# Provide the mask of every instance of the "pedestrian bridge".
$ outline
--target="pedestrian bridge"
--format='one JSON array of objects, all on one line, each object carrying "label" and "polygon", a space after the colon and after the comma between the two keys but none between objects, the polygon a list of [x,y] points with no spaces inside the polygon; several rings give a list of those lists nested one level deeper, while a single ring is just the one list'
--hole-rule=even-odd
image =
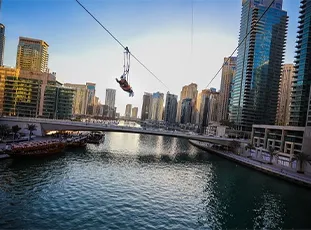
[{"label": "pedestrian bridge", "polygon": [[224,145],[228,146],[231,142],[235,140],[242,143],[248,143],[248,140],[226,138],[214,137],[195,134],[185,133],[178,131],[147,129],[133,127],[110,125],[99,123],[92,123],[75,121],[65,120],[44,119],[40,118],[34,118],[12,117],[0,117],[0,124],[7,124],[10,126],[17,125],[22,128],[21,132],[27,132],[26,130],[27,124],[36,124],[37,130],[33,133],[38,136],[44,136],[47,132],[52,131],[94,131],[113,132],[117,132],[138,134],[142,134],[162,136],[167,136],[208,142],[216,144]]}]

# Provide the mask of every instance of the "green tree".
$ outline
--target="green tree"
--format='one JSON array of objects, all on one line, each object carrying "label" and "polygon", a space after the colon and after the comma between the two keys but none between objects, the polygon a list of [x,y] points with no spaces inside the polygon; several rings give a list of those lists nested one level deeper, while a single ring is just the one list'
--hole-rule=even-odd
[{"label": "green tree", "polygon": [[29,130],[29,140],[31,140],[31,136],[33,135],[33,131],[37,130],[36,127],[36,125],[34,124],[27,124],[27,130]]},{"label": "green tree", "polygon": [[297,160],[298,162],[297,161],[299,168],[298,166],[297,172],[300,173],[304,173],[304,164],[307,163],[311,165],[311,155],[307,154],[303,152],[299,152],[301,153],[295,154],[295,158],[291,161]]},{"label": "green tree", "polygon": [[251,150],[255,149],[255,146],[253,144],[249,143],[245,146],[246,151],[247,150]]},{"label": "green tree", "polygon": [[226,126],[230,128],[233,128],[234,126],[234,122],[232,122],[228,120],[221,120],[220,123],[222,126]]},{"label": "green tree", "polygon": [[17,134],[21,129],[18,125],[14,125],[14,127],[13,125],[11,129],[13,133],[13,141],[14,141]]},{"label": "green tree", "polygon": [[230,141],[229,148],[233,153],[238,154],[238,150],[240,147],[240,143],[238,141],[234,140],[231,142]]},{"label": "green tree", "polygon": [[[252,143],[249,143],[245,146],[245,149],[249,153],[249,151],[254,150],[256,149],[255,146]],[[248,151],[248,150],[250,150]]]},{"label": "green tree", "polygon": [[268,153],[270,157],[269,164],[272,164],[273,157],[277,155],[278,153],[274,148],[270,147],[268,149]]},{"label": "green tree", "polygon": [[6,137],[10,131],[10,127],[6,124],[0,124],[0,132],[1,138],[3,141],[4,137]]}]

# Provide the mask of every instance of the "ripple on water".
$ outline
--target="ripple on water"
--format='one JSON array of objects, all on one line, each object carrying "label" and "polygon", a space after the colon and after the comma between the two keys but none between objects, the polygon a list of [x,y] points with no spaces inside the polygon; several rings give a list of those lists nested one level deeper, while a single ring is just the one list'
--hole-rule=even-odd
[{"label": "ripple on water", "polygon": [[[263,175],[203,152],[189,145],[186,141],[173,138],[120,134],[106,134],[106,142],[98,146],[90,145],[84,150],[72,150],[61,156],[47,160],[22,162],[0,161],[0,226],[4,228],[33,229],[103,229],[228,229],[262,228],[275,229],[284,228],[309,228],[309,209],[302,209],[296,204],[305,204],[307,208],[311,203],[309,192]],[[294,193],[297,202],[292,199]]]}]

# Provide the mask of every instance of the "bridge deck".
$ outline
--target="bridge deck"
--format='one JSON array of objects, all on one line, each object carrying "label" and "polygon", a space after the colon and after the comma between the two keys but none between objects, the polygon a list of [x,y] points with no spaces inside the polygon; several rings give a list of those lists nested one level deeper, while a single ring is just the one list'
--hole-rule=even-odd
[{"label": "bridge deck", "polygon": [[195,134],[185,133],[177,131],[162,130],[146,129],[134,127],[121,126],[111,125],[107,125],[99,123],[91,123],[75,121],[35,118],[8,117],[0,117],[0,123],[11,123],[23,125],[25,126],[30,123],[35,123],[39,125],[43,135],[48,131],[59,131],[63,130],[70,131],[93,131],[116,132],[130,133],[143,134],[154,135],[175,137],[202,141],[206,141],[212,143],[223,145],[229,145],[233,141],[237,141],[241,143],[248,143],[249,140],[238,139],[224,138],[207,136]]}]

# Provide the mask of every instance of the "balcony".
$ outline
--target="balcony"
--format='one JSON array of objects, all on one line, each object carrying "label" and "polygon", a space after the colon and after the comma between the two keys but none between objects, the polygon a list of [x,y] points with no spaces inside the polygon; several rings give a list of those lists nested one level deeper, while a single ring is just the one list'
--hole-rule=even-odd
[{"label": "balcony", "polygon": [[[298,24],[303,24],[305,20],[303,19],[302,19],[298,21]],[[299,19],[301,17],[300,15]]]},{"label": "balcony", "polygon": [[298,34],[302,34],[303,32],[303,28],[299,29],[297,32]]}]

